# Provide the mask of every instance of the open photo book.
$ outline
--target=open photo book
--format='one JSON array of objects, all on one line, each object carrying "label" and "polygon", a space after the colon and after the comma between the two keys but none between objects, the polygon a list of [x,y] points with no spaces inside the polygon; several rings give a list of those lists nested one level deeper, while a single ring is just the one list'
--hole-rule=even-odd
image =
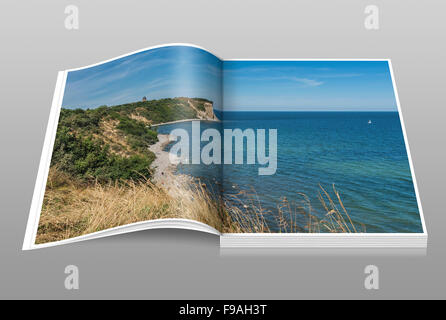
[{"label": "open photo book", "polygon": [[427,234],[391,64],[389,59],[261,59],[225,60],[200,47],[184,44],[170,44],[141,50],[86,67],[59,72],[50,113],[23,246],[27,250],[136,231],[160,228],[179,228],[211,233],[220,236],[220,247],[271,248],[315,247],[426,248]]}]

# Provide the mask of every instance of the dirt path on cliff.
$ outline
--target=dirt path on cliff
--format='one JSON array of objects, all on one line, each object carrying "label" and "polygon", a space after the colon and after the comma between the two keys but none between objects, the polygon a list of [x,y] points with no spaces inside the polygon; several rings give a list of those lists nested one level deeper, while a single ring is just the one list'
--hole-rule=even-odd
[{"label": "dirt path on cliff", "polygon": [[197,115],[198,119],[203,120],[207,119],[205,112],[198,110],[189,99],[188,102],[189,106],[197,112]]}]

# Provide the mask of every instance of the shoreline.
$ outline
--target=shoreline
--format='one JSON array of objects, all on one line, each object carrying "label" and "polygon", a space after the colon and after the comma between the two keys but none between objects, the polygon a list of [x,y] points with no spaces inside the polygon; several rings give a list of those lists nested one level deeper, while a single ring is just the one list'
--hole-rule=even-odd
[{"label": "shoreline", "polygon": [[152,163],[150,167],[154,172],[152,180],[154,184],[159,187],[163,188],[172,196],[176,197],[181,196],[174,190],[180,190],[185,184],[191,182],[193,178],[191,176],[183,174],[175,174],[175,169],[177,168],[177,164],[171,163],[169,157],[169,152],[164,150],[165,146],[170,142],[168,134],[157,134],[158,142],[148,148],[155,154],[156,158]]},{"label": "shoreline", "polygon": [[169,134],[157,134],[158,142],[150,146],[149,149],[151,151],[155,154],[156,157],[154,161],[152,162],[151,167],[154,171],[153,177],[153,181],[157,184],[162,184],[169,174],[173,174],[173,172],[176,167],[176,165],[170,163],[169,156],[169,152],[163,150],[169,142]]},{"label": "shoreline", "polygon": [[[169,134],[165,134],[157,133],[158,142],[150,146],[149,145],[149,150],[153,152],[156,156],[150,167],[153,171],[153,175],[152,180],[157,186],[165,188],[168,192],[175,187],[185,183],[186,182],[190,182],[193,178],[192,176],[184,174],[175,174],[175,169],[177,168],[177,164],[170,163],[169,152],[164,150],[165,146],[169,143]],[[196,121],[205,122],[222,122],[218,119],[185,119],[151,125],[152,128],[172,124]]]},{"label": "shoreline", "polygon": [[187,122],[195,121],[206,122],[221,122],[221,120],[217,119],[182,119],[184,120],[179,120],[168,122],[161,123],[157,124],[153,124],[149,126],[154,127],[158,127],[160,126],[173,124]]}]

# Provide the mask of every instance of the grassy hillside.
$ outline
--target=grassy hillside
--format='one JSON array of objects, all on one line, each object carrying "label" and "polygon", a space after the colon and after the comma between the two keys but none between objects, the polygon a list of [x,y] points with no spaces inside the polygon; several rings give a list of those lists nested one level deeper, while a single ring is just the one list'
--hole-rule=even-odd
[{"label": "grassy hillside", "polygon": [[[316,217],[310,204],[293,204],[284,199],[278,205],[277,212],[266,211],[259,205],[256,196],[241,190],[229,200],[209,192],[204,184],[190,177],[170,176],[176,182],[169,186],[153,184],[151,178],[152,173],[150,167],[156,156],[147,148],[158,141],[157,132],[151,128],[152,124],[209,116],[209,101],[202,99],[176,98],[139,102],[109,107],[105,106],[90,110],[76,109],[62,109],[60,116],[47,184],[35,243],[42,243],[70,238],[135,222],[163,218],[182,218],[203,222],[222,232],[235,233],[271,232],[267,220],[275,218],[282,232],[357,232],[334,187],[335,200],[323,189],[320,198],[326,211],[321,220]],[[304,230],[297,222],[303,216],[309,221]],[[163,177],[167,178],[172,174],[168,173]],[[337,198],[340,205],[335,204]]]},{"label": "grassy hillside", "polygon": [[36,242],[41,243],[64,239],[138,221],[162,218],[188,218],[206,223],[217,228],[221,227],[222,221],[215,202],[209,198],[205,191],[191,191],[187,185],[176,193],[184,197],[174,198],[167,191],[152,184],[151,179],[152,173],[150,167],[155,157],[148,147],[158,141],[157,133],[150,125],[186,119],[203,119],[203,109],[213,103],[202,98],[179,98],[144,101],[108,107],[104,106],[94,109],[72,109],[62,108],[60,116],[39,224]]},{"label": "grassy hillside", "polygon": [[176,98],[168,98],[159,100],[143,101],[110,107],[110,111],[118,113],[124,116],[132,116],[143,117],[139,120],[144,120],[144,119],[153,124],[161,123],[186,119],[192,119],[197,118],[196,110],[189,105],[188,100],[194,105],[198,104],[202,99]]},{"label": "grassy hillside", "polygon": [[161,123],[185,119],[197,118],[196,108],[200,108],[208,100],[195,98],[173,98],[138,102],[108,107],[104,106],[94,109],[68,109],[62,108],[59,121],[51,165],[74,178],[85,182],[94,181],[105,182],[119,180],[138,179],[142,176],[150,177],[151,173],[149,167],[155,157],[148,147],[157,142],[157,132],[151,129],[151,125]]}]

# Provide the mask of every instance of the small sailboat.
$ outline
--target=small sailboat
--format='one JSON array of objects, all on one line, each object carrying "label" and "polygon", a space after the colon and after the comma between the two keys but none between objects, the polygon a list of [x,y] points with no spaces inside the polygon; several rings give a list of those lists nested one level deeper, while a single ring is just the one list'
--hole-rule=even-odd
[{"label": "small sailboat", "polygon": [[370,120],[368,120],[368,124],[372,124],[372,121]]}]

